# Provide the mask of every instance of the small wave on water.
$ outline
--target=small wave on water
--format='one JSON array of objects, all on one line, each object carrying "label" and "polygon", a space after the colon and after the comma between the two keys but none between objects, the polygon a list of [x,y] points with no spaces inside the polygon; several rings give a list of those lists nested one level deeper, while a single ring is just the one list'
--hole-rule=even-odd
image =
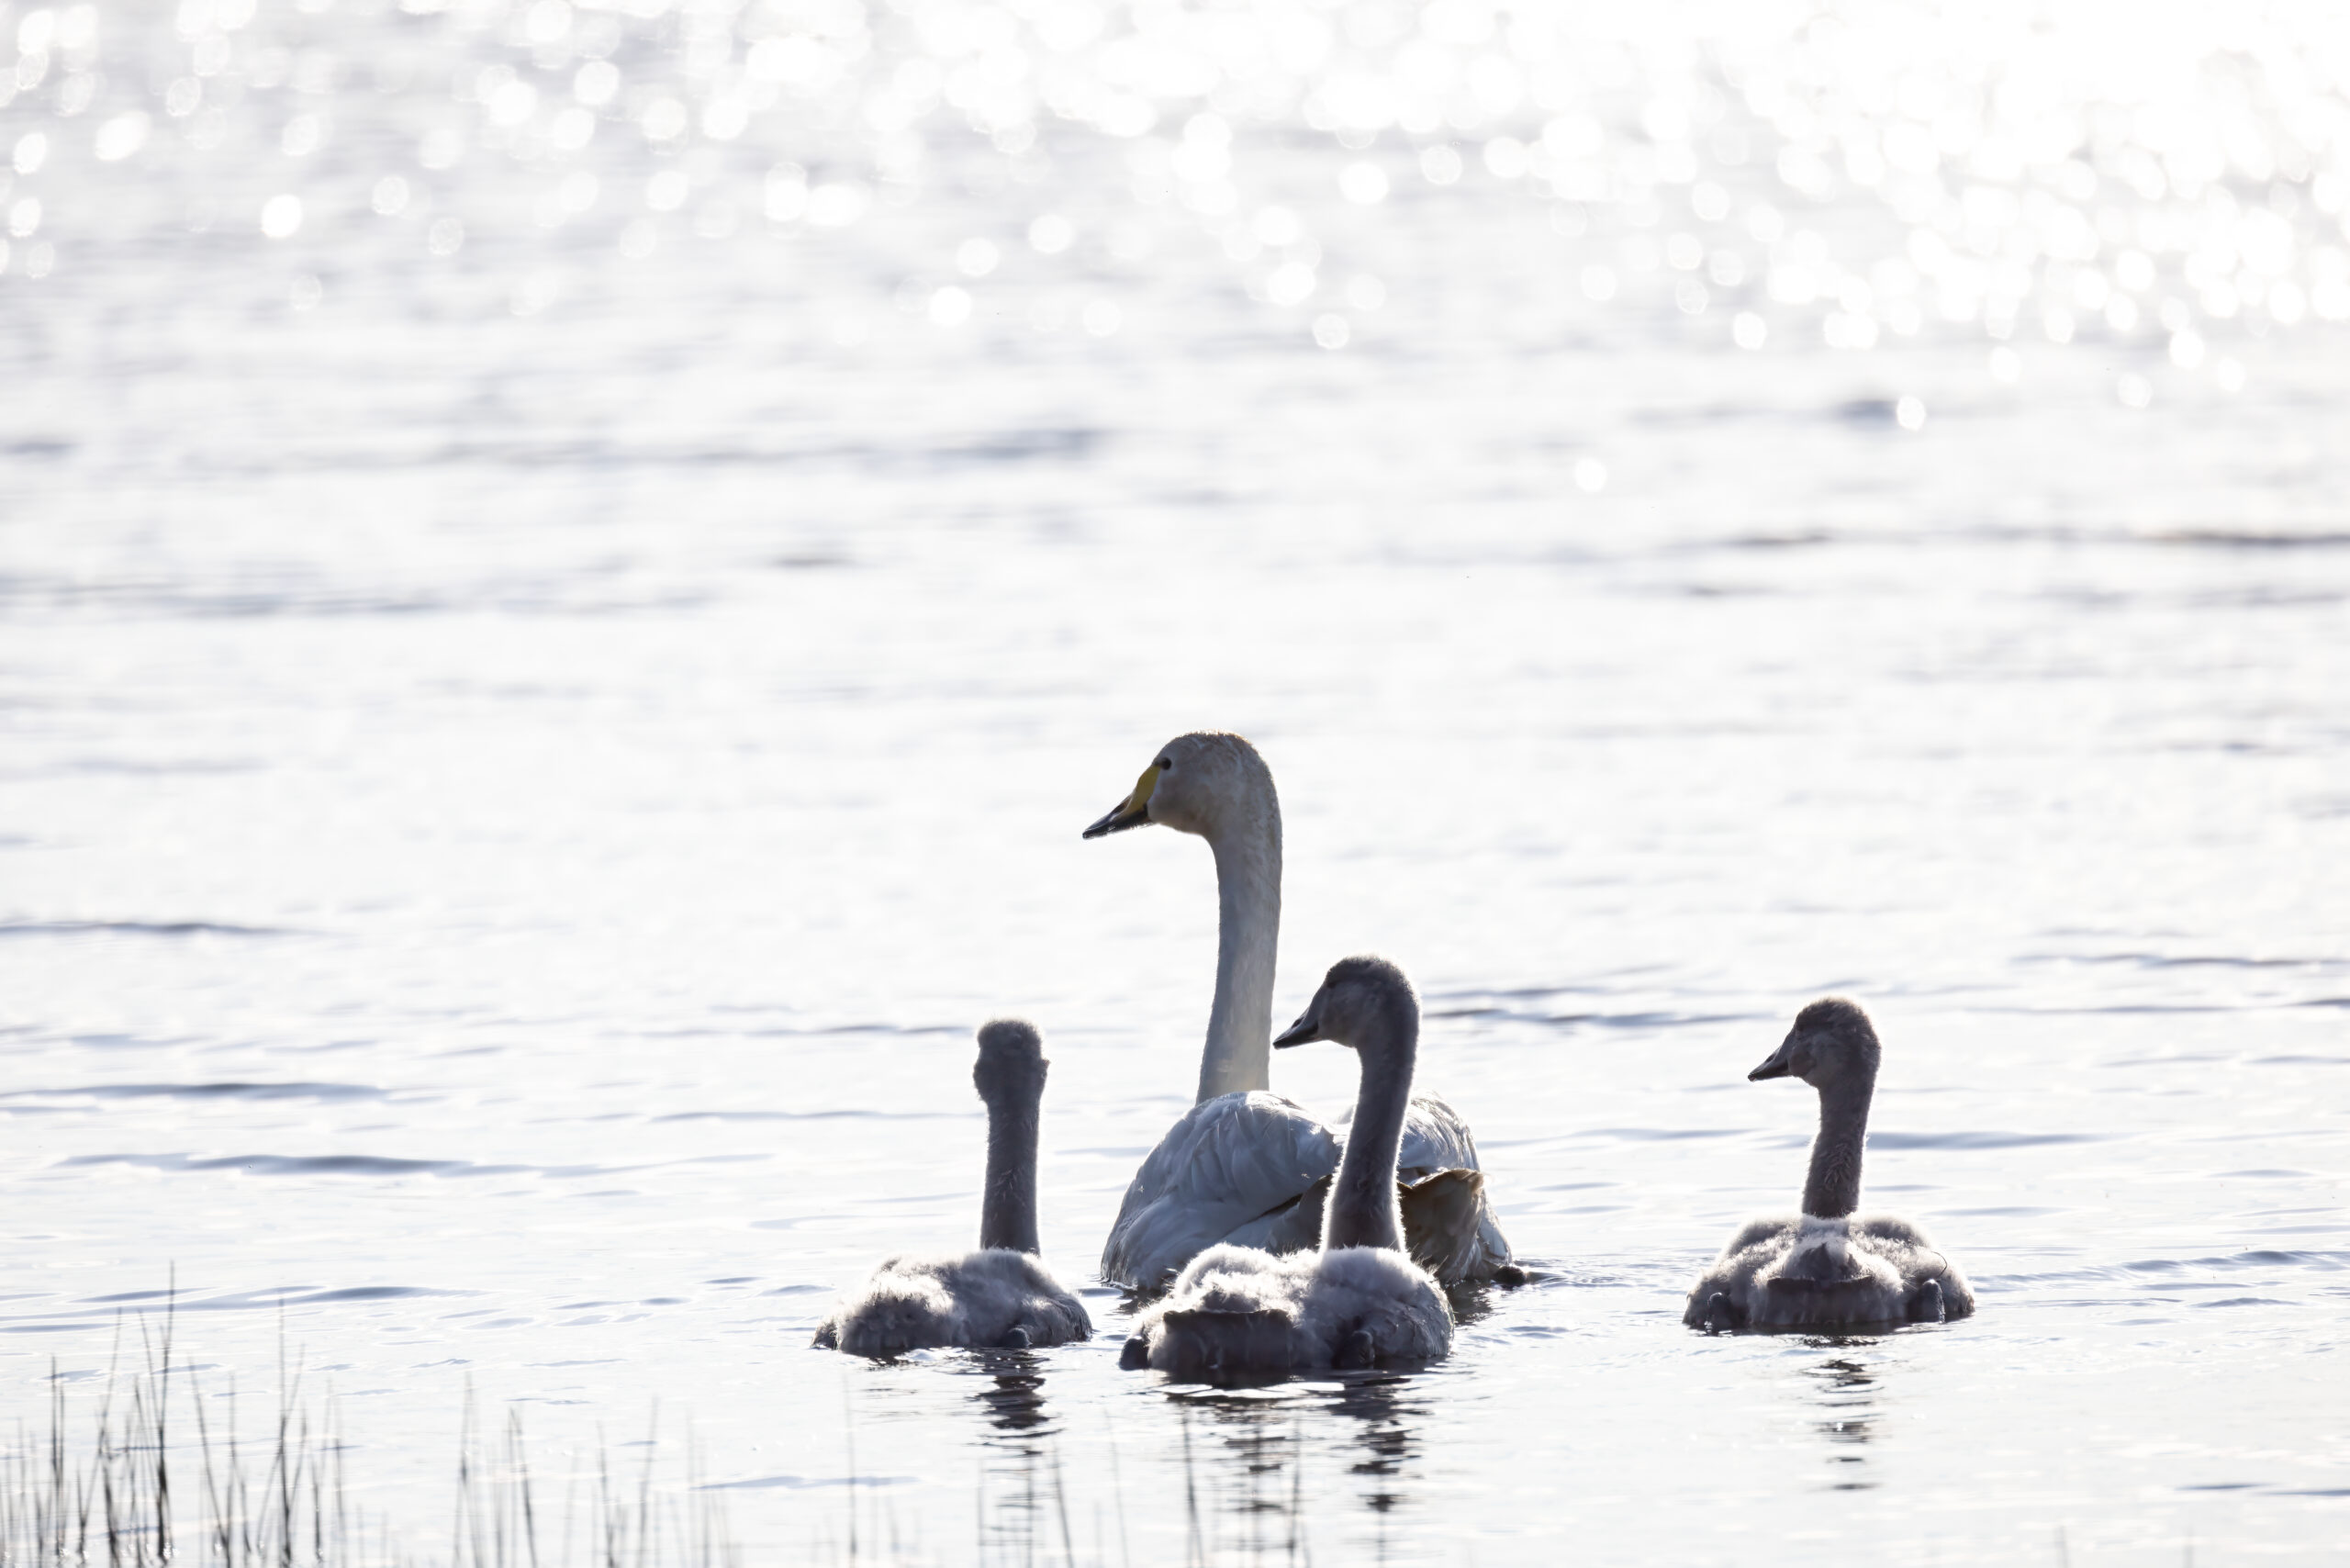
[{"label": "small wave on water", "polygon": [[846,1487],[880,1489],[921,1484],[925,1478],[915,1475],[868,1474],[827,1476],[806,1476],[795,1474],[776,1474],[727,1481],[701,1483],[699,1489],[706,1491],[732,1491],[777,1489],[798,1490]]},{"label": "small wave on water", "polygon": [[307,1081],[266,1082],[229,1082],[106,1084],[0,1091],[0,1100],[36,1098],[84,1098],[101,1100],[163,1099],[271,1101],[275,1100],[358,1101],[392,1099],[397,1095],[427,1092],[420,1091],[389,1091],[368,1085]]},{"label": "small wave on water", "polygon": [[1595,1138],[1646,1143],[1729,1138],[1745,1136],[1752,1129],[1729,1127],[1675,1128],[1619,1126],[1610,1127],[1580,1128],[1562,1136],[1573,1138]]},{"label": "small wave on water", "polygon": [[1456,1006],[1429,1010],[1430,1018],[1490,1020],[1529,1025],[1572,1033],[1587,1028],[1609,1030],[1662,1030],[1763,1021],[1774,1015],[1759,1013],[1694,1013],[1670,1010],[1550,1013],[1494,1004],[1480,1006]]},{"label": "small wave on water", "polygon": [[1919,1149],[1986,1150],[2109,1141],[2111,1135],[2069,1132],[2015,1132],[1985,1130],[1930,1133],[1900,1133],[1872,1129],[1867,1136],[1870,1148],[1890,1149]]},{"label": "small wave on water", "polygon": [[520,1165],[479,1165],[459,1160],[418,1159],[357,1155],[298,1157],[270,1155],[242,1155],[208,1158],[185,1154],[93,1154],[69,1157],[58,1163],[67,1167],[114,1165],[138,1166],[162,1171],[232,1170],[257,1175],[344,1175],[390,1177],[423,1174],[456,1176],[537,1173],[535,1168]]},{"label": "small wave on water", "polygon": [[264,1154],[205,1157],[184,1153],[104,1153],[70,1156],[56,1162],[56,1168],[128,1166],[173,1173],[223,1171],[263,1176],[350,1176],[387,1179],[421,1175],[454,1179],[520,1175],[567,1180],[594,1179],[672,1167],[753,1162],[767,1158],[761,1154],[706,1154],[677,1159],[625,1165],[543,1165],[476,1162],[459,1159],[426,1159],[352,1154],[299,1157]]},{"label": "small wave on water", "polygon": [[0,937],[65,936],[105,935],[169,937],[228,936],[234,937],[273,937],[313,935],[289,928],[205,921],[69,920],[0,920]]},{"label": "small wave on water", "polygon": [[329,1286],[290,1283],[278,1286],[210,1291],[196,1288],[113,1293],[64,1303],[39,1297],[46,1305],[0,1310],[0,1332],[34,1333],[96,1329],[121,1319],[127,1312],[159,1318],[166,1313],[274,1311],[295,1308],[474,1296],[481,1293],[458,1288],[383,1284]]},{"label": "small wave on water", "polygon": [[662,1114],[647,1118],[654,1123],[703,1122],[707,1121],[755,1123],[777,1122],[973,1120],[968,1113],[858,1109],[837,1109],[802,1112],[762,1110],[698,1110]]}]

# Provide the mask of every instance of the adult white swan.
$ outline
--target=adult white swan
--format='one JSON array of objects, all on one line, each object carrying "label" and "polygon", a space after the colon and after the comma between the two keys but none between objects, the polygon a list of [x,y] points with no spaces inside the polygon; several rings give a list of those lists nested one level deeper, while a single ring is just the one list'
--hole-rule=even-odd
[{"label": "adult white swan", "polygon": [[1740,1328],[1817,1327],[1943,1321],[1971,1315],[1975,1301],[1964,1277],[1908,1221],[1883,1216],[1857,1218],[1866,1126],[1881,1054],[1880,1043],[1865,1013],[1852,1002],[1831,997],[1807,1005],[1776,1051],[1750,1073],[1750,1080],[1796,1077],[1818,1091],[1820,1114],[1799,1216],[1753,1220],[1739,1231],[1689,1294],[1684,1324],[1712,1333]]},{"label": "adult white swan", "polygon": [[1142,1314],[1122,1356],[1121,1366],[1159,1370],[1181,1381],[1223,1382],[1283,1376],[1294,1372],[1424,1364],[1449,1354],[1454,1327],[1449,1305],[1431,1275],[1404,1254],[1396,1172],[1416,1053],[1419,1009],[1402,971],[1384,959],[1360,956],[1333,965],[1302,1017],[1273,1044],[1283,1047],[1326,1038],[1352,1047],[1360,1059],[1359,1094],[1345,1154],[1330,1195],[1320,1252],[1285,1256],[1227,1243],[1210,1248],[1186,1265],[1163,1300]]},{"label": "adult white swan", "polygon": [[1041,1348],[1090,1338],[1091,1325],[1080,1303],[1045,1269],[1038,1258],[1035,1169],[1040,1103],[1047,1068],[1036,1029],[1023,1020],[995,1020],[981,1027],[973,1081],[988,1108],[989,1139],[979,1251],[938,1257],[898,1256],[883,1260],[861,1291],[844,1299],[815,1334],[814,1345],[875,1358],[926,1348]]},{"label": "adult white swan", "polygon": [[[1329,1179],[1338,1166],[1340,1136],[1269,1089],[1272,994],[1280,920],[1282,838],[1279,801],[1270,770],[1250,743],[1237,734],[1205,732],[1181,735],[1162,747],[1126,799],[1083,832],[1089,839],[1155,823],[1205,838],[1215,859],[1220,903],[1218,961],[1196,1103],[1147,1157],[1130,1185],[1102,1252],[1102,1276],[1129,1289],[1158,1289],[1201,1250],[1223,1240],[1279,1253],[1316,1246]],[[1486,1200],[1475,1147],[1465,1122],[1438,1096],[1424,1094],[1408,1104],[1397,1171],[1405,1238],[1411,1256],[1443,1282],[1516,1277],[1509,1248]]]}]

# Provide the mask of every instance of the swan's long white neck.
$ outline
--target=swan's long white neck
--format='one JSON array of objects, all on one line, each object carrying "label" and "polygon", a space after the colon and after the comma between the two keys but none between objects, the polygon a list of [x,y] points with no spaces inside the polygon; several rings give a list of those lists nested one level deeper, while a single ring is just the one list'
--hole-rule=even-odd
[{"label": "swan's long white neck", "polygon": [[1405,1122],[1416,1054],[1417,1014],[1407,999],[1400,999],[1376,1023],[1376,1033],[1353,1042],[1362,1068],[1360,1089],[1342,1161],[1328,1200],[1323,1245],[1326,1250],[1348,1247],[1374,1247],[1402,1251],[1404,1246],[1396,1175],[1398,1153]]},{"label": "swan's long white neck", "polygon": [[1272,999],[1281,912],[1281,827],[1278,801],[1268,794],[1264,800],[1248,801],[1208,836],[1217,869],[1220,911],[1217,972],[1198,1089],[1201,1103],[1226,1093],[1269,1089]]}]

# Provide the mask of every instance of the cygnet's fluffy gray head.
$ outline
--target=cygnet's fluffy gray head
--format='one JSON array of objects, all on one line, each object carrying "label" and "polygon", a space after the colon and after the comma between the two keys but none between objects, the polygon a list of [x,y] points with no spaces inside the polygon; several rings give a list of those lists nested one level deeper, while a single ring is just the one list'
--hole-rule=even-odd
[{"label": "cygnet's fluffy gray head", "polygon": [[1160,748],[1126,798],[1083,831],[1083,837],[1093,838],[1154,823],[1201,835],[1214,835],[1239,816],[1278,807],[1270,771],[1252,745],[1239,734],[1217,732],[1195,732],[1174,738]]},{"label": "cygnet's fluffy gray head", "polygon": [[1855,1002],[1841,998],[1826,998],[1804,1007],[1777,1051],[1748,1075],[1753,1081],[1792,1076],[1821,1090],[1844,1081],[1872,1082],[1878,1068],[1881,1047],[1868,1017]]},{"label": "cygnet's fluffy gray head", "polygon": [[1317,1040],[1331,1040],[1357,1048],[1394,1038],[1396,1032],[1416,1025],[1418,1013],[1416,992],[1402,970],[1391,961],[1373,956],[1357,956],[1335,963],[1299,1019],[1272,1042],[1281,1048]]},{"label": "cygnet's fluffy gray head", "polygon": [[1015,1103],[1040,1098],[1049,1063],[1043,1055],[1041,1037],[1035,1026],[1022,1019],[999,1019],[984,1024],[978,1032],[979,1056],[974,1070],[974,1081],[980,1097],[990,1105],[1007,1100]]}]

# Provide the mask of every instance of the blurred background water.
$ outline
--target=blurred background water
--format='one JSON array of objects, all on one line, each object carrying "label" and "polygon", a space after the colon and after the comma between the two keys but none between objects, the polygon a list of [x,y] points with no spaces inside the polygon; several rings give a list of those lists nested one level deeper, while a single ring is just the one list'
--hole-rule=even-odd
[{"label": "blurred background water", "polygon": [[[439,1551],[464,1393],[523,1411],[551,1476],[687,1451],[758,1560],[841,1554],[851,1513],[909,1560],[1186,1560],[1765,1562],[2337,1562],[2350,1535],[2348,1273],[2350,470],[2341,413],[2350,302],[2350,26],[2321,5],[1551,5],[899,0],[217,0],[31,6],[1,7],[0,941],[7,1236],[0,1350],[28,1421],[48,1372],[101,1382],[121,1313],[178,1276],[186,1350],[263,1401],[280,1346],[341,1396],[350,1484],[417,1552]],[[1503,1216],[1540,1282],[1472,1301],[1456,1357],[1424,1377],[1184,1395],[1114,1370],[1119,1302],[1094,1296],[1101,1343],[1037,1358],[865,1367],[803,1348],[829,1297],[890,1249],[967,1243],[982,1151],[968,1030],[1002,1011],[1035,1016],[1055,1061],[1043,1137],[1047,1257],[1084,1279],[1131,1169],[1190,1095],[1214,959],[1209,858],[1174,834],[1078,841],[1166,736],[1199,725],[1249,733],[1275,767],[1290,818],[1283,1009],[1347,951],[1392,954],[1427,998],[1423,1071],[1475,1125]],[[1804,1001],[1831,988],[1863,999],[1887,1039],[1869,1188],[1931,1229],[1977,1282],[1975,1321],[1866,1340],[1695,1339],[1676,1327],[1682,1290],[1740,1217],[1792,1204],[1813,1109],[1802,1092],[1742,1081]],[[1339,1051],[1283,1053],[1276,1087],[1334,1110],[1352,1084]]]}]

